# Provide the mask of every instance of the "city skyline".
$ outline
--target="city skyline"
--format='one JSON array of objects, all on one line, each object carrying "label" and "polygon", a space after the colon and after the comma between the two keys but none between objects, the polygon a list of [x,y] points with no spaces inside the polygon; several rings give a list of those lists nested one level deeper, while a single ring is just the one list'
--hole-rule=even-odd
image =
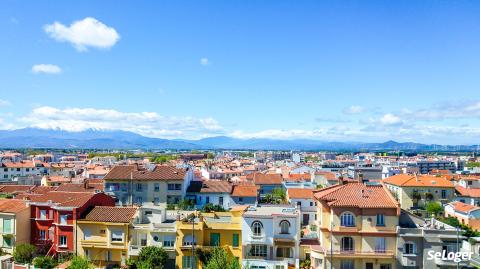
[{"label": "city skyline", "polygon": [[473,2],[446,2],[426,1],[409,3],[373,1],[315,2],[277,1],[273,2],[171,1],[138,5],[132,2],[90,1],[79,3],[63,3],[7,1],[0,3],[0,50],[3,54],[0,66],[0,129],[5,130],[32,127],[80,131],[90,129],[131,131],[145,136],[172,139],[195,139],[214,136],[228,136],[237,138],[310,139],[330,141],[380,142],[389,140],[447,144],[477,144],[480,133],[479,56],[476,49],[480,43],[478,11],[480,4]]}]

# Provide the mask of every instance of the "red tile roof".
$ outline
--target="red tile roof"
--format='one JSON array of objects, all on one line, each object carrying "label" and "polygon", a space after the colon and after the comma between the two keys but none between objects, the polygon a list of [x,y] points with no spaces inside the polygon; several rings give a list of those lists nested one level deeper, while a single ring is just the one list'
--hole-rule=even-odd
[{"label": "red tile roof", "polygon": [[257,197],[258,191],[258,187],[254,185],[237,185],[233,187],[233,191],[231,195],[233,197]]},{"label": "red tile roof", "polygon": [[32,203],[37,203],[35,202],[44,203],[51,201],[52,203],[56,203],[61,206],[70,207],[79,207],[83,205],[96,194],[92,193],[82,192],[71,192],[54,191],[39,195],[28,195],[28,197]]},{"label": "red tile roof", "polygon": [[35,187],[32,185],[0,185],[0,193],[9,193],[14,194],[18,193],[27,192]]},{"label": "red tile roof", "polygon": [[253,180],[256,185],[278,185],[282,184],[283,180],[283,178],[281,174],[269,174],[255,173],[253,176]]},{"label": "red tile roof", "polygon": [[461,196],[463,196],[475,198],[480,198],[480,190],[479,188],[475,188],[469,189],[471,188],[465,188],[461,186],[456,186],[455,189],[460,195]]},{"label": "red tile roof", "polygon": [[104,178],[105,180],[120,179],[129,179],[131,178],[135,180],[183,180],[186,174],[186,170],[181,168],[177,168],[174,166],[157,166],[151,171],[144,169],[140,168],[135,165],[127,165],[125,166],[116,166],[110,170],[108,174]]},{"label": "red tile roof", "polygon": [[464,213],[468,213],[475,210],[480,210],[480,207],[475,206],[468,204],[463,203],[458,201],[454,202],[451,202],[450,205],[452,205],[455,211],[461,212]]},{"label": "red tile roof", "polygon": [[387,178],[383,180],[384,183],[393,185],[397,186],[408,187],[432,187],[453,188],[454,184],[450,181],[446,179],[442,176],[426,175],[399,174],[398,174]]},{"label": "red tile roof", "polygon": [[97,206],[90,211],[83,220],[89,221],[100,222],[114,222],[127,223],[131,222],[135,215],[137,211],[137,207],[113,207],[101,206]]},{"label": "red tile roof", "polygon": [[399,204],[383,186],[366,185],[361,183],[355,183],[347,183],[343,185],[336,185],[319,190],[314,192],[314,196],[317,200],[327,202],[329,206],[338,207],[347,207],[370,208],[399,208]]},{"label": "red tile roof", "polygon": [[232,189],[232,184],[224,180],[205,180],[203,181],[192,181],[187,189],[187,192],[196,193],[231,193]]},{"label": "red tile roof", "polygon": [[9,213],[18,213],[28,208],[27,204],[26,206],[26,201],[17,199],[0,199],[0,212]]},{"label": "red tile roof", "polygon": [[313,199],[313,191],[312,189],[296,188],[291,188],[287,189],[287,194],[290,199]]}]

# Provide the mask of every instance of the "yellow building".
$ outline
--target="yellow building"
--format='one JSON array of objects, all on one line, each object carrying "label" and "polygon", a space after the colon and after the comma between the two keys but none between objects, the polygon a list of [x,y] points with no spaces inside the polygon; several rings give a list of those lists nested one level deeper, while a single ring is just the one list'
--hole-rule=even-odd
[{"label": "yellow building", "polygon": [[241,264],[242,250],[241,240],[242,236],[242,215],[244,211],[245,207],[237,207],[228,212],[200,213],[194,213],[196,217],[194,221],[188,219],[177,221],[176,254],[176,267],[185,269],[190,268],[202,268],[202,264],[192,253],[193,247],[197,252],[199,248],[204,251],[208,251],[217,246],[224,248],[231,257],[236,257]]},{"label": "yellow building", "polygon": [[318,237],[320,241],[320,246],[312,246],[311,253],[311,260],[313,268],[333,268],[338,269],[342,268],[391,269],[395,268],[396,238],[397,233],[396,228],[400,211],[399,205],[387,189],[382,186],[370,186],[360,183],[347,183],[322,189],[314,193],[317,203],[318,213]]},{"label": "yellow building", "polygon": [[130,236],[130,232],[133,221],[137,213],[137,207],[111,207],[97,206],[84,218],[77,221],[77,253],[84,256],[94,264],[96,268],[104,268],[111,265],[124,265],[128,256],[128,244]]},{"label": "yellow building", "polygon": [[8,253],[12,253],[16,245],[30,243],[30,207],[26,203],[26,201],[17,199],[0,199],[0,246],[3,251]]}]

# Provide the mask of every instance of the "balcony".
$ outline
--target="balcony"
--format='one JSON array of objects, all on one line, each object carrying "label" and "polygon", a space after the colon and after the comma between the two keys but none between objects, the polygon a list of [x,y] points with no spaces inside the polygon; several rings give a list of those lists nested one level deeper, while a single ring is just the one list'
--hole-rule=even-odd
[{"label": "balcony", "polygon": [[92,240],[88,239],[86,240],[81,240],[81,243],[83,247],[90,247],[95,248],[93,247],[107,248],[108,246],[108,242],[106,238],[104,239],[106,240]]},{"label": "balcony", "polygon": [[379,259],[384,258],[388,259],[389,258],[394,258],[395,252],[390,250],[382,251],[347,251],[335,250],[332,252],[330,250],[326,250],[324,255],[332,255],[332,254],[336,257],[347,258],[375,258]]}]

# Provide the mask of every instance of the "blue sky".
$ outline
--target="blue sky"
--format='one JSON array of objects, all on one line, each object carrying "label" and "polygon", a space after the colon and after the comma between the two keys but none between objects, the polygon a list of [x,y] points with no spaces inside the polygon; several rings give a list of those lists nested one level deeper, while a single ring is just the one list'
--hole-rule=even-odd
[{"label": "blue sky", "polygon": [[476,1],[70,1],[8,1],[0,1],[0,129],[12,129],[30,126],[78,131],[90,128],[127,130],[154,137],[177,138],[196,138],[219,135],[240,137],[305,138],[335,141],[381,141],[390,140],[458,144],[479,143],[480,127],[480,3]]}]

